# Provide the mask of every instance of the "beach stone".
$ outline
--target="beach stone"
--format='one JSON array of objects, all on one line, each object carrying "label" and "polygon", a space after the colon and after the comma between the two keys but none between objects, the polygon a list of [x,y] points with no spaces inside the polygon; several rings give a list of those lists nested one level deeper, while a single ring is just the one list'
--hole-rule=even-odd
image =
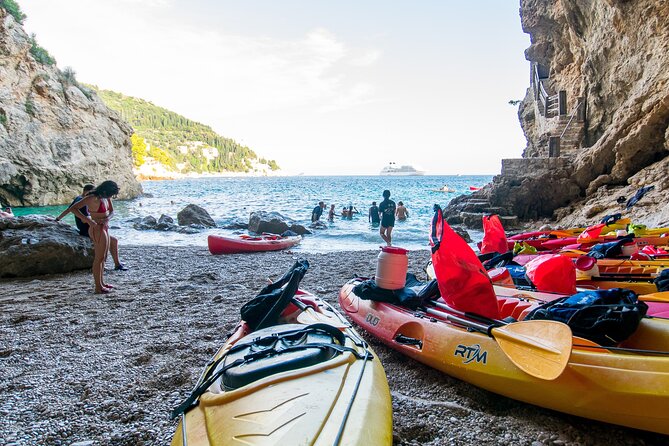
[{"label": "beach stone", "polygon": [[175,223],[172,217],[168,216],[169,215],[162,214],[158,220],[158,224],[173,224]]},{"label": "beach stone", "polygon": [[45,216],[30,215],[21,217],[0,219],[0,278],[25,277],[40,275],[65,273],[77,270],[91,268],[94,255],[91,239],[80,236],[76,230],[68,224],[48,220]]},{"label": "beach stone", "polygon": [[265,232],[275,234],[281,234],[288,230],[292,231],[298,235],[312,234],[309,230],[302,225],[298,224],[293,220],[277,212],[256,211],[251,213],[249,221],[248,231],[260,234]]},{"label": "beach stone", "polygon": [[206,227],[215,227],[216,224],[207,211],[203,208],[194,204],[189,204],[177,214],[178,225],[185,226],[192,224],[200,224]]},{"label": "beach stone", "polygon": [[138,230],[151,230],[156,229],[157,221],[154,216],[147,216],[143,218],[140,221],[133,224],[133,227]]}]

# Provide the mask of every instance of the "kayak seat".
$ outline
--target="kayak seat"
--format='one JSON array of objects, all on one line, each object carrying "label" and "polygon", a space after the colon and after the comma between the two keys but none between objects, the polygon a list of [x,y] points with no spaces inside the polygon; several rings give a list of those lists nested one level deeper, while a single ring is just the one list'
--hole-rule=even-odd
[{"label": "kayak seat", "polygon": [[501,319],[508,316],[512,316],[513,309],[517,306],[520,301],[518,299],[508,298],[498,299],[498,306]]},{"label": "kayak seat", "polygon": [[[269,327],[251,333],[238,341],[228,353],[220,366],[224,368],[239,360],[245,361],[226,370],[221,377],[221,387],[227,390],[234,390],[266,377],[279,373],[307,367],[330,360],[339,353],[337,343],[334,337],[325,331],[317,330],[301,324],[285,324]],[[319,344],[320,347],[308,346],[304,344]]]},{"label": "kayak seat", "polygon": [[521,301],[513,309],[511,316],[517,320],[518,320],[522,319],[520,317],[524,310],[533,307],[533,304],[529,302]]}]

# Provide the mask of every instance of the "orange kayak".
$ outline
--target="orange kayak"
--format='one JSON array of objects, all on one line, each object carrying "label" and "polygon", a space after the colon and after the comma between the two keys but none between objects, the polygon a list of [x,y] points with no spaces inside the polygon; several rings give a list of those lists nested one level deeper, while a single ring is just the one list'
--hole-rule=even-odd
[{"label": "orange kayak", "polygon": [[[355,323],[390,347],[412,358],[471,384],[508,397],[547,408],[583,417],[669,435],[669,319],[644,318],[636,332],[616,349],[601,347],[589,341],[574,336],[566,368],[553,380],[537,378],[520,369],[500,347],[501,342],[483,333],[472,331],[462,324],[450,320],[448,311],[438,307],[429,307],[417,312],[392,304],[360,299],[352,290],[360,279],[356,279],[344,285],[339,294],[339,305]],[[521,298],[499,296],[498,301],[502,317],[513,316],[519,319],[531,304]]]}]

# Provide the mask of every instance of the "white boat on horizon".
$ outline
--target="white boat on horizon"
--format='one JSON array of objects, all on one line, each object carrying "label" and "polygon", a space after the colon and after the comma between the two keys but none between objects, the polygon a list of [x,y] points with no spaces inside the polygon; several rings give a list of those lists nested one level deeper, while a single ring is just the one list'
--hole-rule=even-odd
[{"label": "white boat on horizon", "polygon": [[384,167],[380,173],[380,175],[408,176],[418,176],[425,175],[425,172],[418,170],[412,166],[408,165],[403,165],[398,167],[395,162],[390,162],[388,166]]}]

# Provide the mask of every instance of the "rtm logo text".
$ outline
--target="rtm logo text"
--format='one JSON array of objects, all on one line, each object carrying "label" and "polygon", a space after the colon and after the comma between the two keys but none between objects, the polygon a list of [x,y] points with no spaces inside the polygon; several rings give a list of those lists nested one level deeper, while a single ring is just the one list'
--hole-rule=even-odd
[{"label": "rtm logo text", "polygon": [[454,356],[462,356],[464,364],[468,364],[473,361],[480,363],[487,364],[487,351],[482,351],[480,345],[476,344],[471,346],[467,346],[460,344],[455,348]]},{"label": "rtm logo text", "polygon": [[365,318],[366,322],[367,322],[373,326],[377,326],[380,321],[380,318],[376,316],[371,313],[368,313]]}]

